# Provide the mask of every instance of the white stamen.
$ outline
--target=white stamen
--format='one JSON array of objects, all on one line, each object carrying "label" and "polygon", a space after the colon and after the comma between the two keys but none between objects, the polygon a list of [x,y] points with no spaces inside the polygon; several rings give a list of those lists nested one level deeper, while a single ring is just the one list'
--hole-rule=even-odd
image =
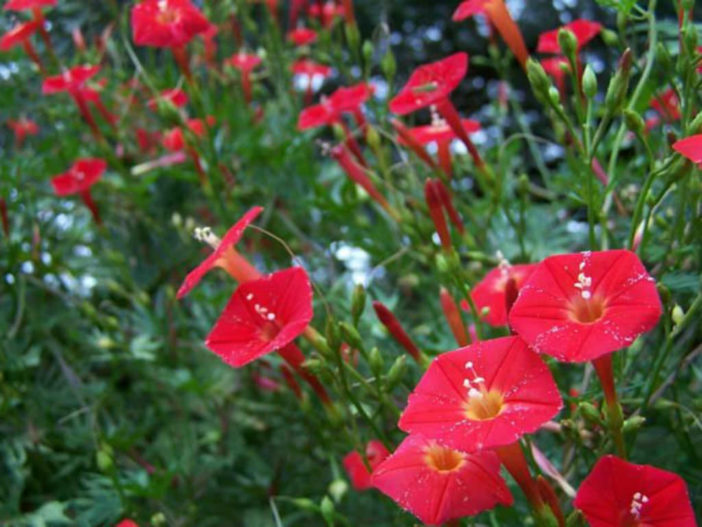
[{"label": "white stamen", "polygon": [[276,316],[274,313],[268,313],[267,317],[266,317],[267,319],[272,321],[273,320],[277,317]]},{"label": "white stamen", "polygon": [[250,301],[251,300],[252,300],[254,295],[252,294],[254,293],[250,293],[246,295],[246,300]]}]

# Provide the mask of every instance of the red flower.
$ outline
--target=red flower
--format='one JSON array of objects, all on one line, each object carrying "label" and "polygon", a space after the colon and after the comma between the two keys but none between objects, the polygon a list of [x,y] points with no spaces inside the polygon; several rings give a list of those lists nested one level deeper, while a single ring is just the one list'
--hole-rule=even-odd
[{"label": "red flower", "polygon": [[318,77],[325,78],[329,76],[332,70],[330,66],[325,65],[306,59],[301,59],[294,61],[290,68],[292,73],[301,77],[304,81],[305,88],[308,90],[312,90],[313,79]]},{"label": "red flower", "polygon": [[476,514],[500,504],[508,506],[513,503],[513,498],[499,472],[501,463],[493,452],[488,451],[469,454],[443,446],[435,441],[416,435],[409,435],[393,453],[373,471],[372,484],[427,525],[439,525],[450,520]]},{"label": "red flower", "polygon": [[398,94],[390,101],[389,108],[394,113],[403,115],[433,104],[437,104],[445,100],[460,83],[467,73],[468,67],[468,55],[462,51],[439,61],[421,66],[414,70],[408,81]]},{"label": "red flower", "polygon": [[614,456],[609,455],[601,458],[581,485],[574,501],[574,506],[582,511],[591,527],[635,527],[639,526],[672,527],[696,527],[695,517],[684,480],[676,474],[648,465],[638,465],[627,462]]},{"label": "red flower", "polygon": [[[519,290],[537,266],[537,264],[511,265],[505,261],[489,272],[471,291],[471,298],[479,312],[484,308],[490,308],[484,320],[492,326],[503,326],[508,324],[507,309],[507,298],[506,293],[508,282],[512,279],[515,289]],[[464,309],[467,309],[467,303],[463,303]],[[514,297],[510,300],[514,302]]]},{"label": "red flower", "polygon": [[263,211],[263,207],[253,207],[238,220],[227,232],[212,253],[199,265],[188,274],[177,292],[177,298],[181,298],[197,285],[204,275],[217,266],[227,269],[228,263],[228,254],[232,251],[234,246],[241,238],[246,227]]},{"label": "red flower", "polygon": [[651,107],[663,118],[668,122],[678,121],[681,118],[680,103],[676,93],[671,87],[651,101]]},{"label": "red flower", "polygon": [[503,0],[466,0],[460,4],[454,13],[452,19],[457,22],[464,20],[477,14],[485,15],[489,19],[491,23],[498,31],[503,39],[522,66],[524,66],[529,55],[521,33],[517,25],[512,18]]},{"label": "red flower", "polygon": [[540,62],[546,73],[551,76],[554,80],[557,88],[562,97],[564,97],[565,91],[565,82],[566,74],[570,69],[570,65],[568,61],[565,57],[559,56],[541,60]]},{"label": "red flower", "polygon": [[121,521],[114,527],[139,527],[137,523],[130,519],[126,519]]},{"label": "red flower", "polygon": [[242,51],[239,51],[226,60],[226,63],[243,72],[250,72],[261,63],[261,57],[255,54],[246,53]]},{"label": "red flower", "polygon": [[83,158],[76,161],[71,167],[68,172],[58,175],[52,178],[51,182],[55,192],[59,196],[63,196],[76,193],[80,195],[85,204],[90,211],[96,224],[101,225],[101,220],[97,206],[94,202],[91,195],[90,189],[101,177],[107,167],[107,163],[103,159],[95,158]]},{"label": "red flower", "polygon": [[342,5],[336,5],[334,1],[329,0],[323,4],[315,2],[308,8],[308,16],[319,19],[321,25],[325,28],[330,28],[337,18],[344,16],[345,12]]},{"label": "red flower", "polygon": [[381,302],[377,301],[373,301],[372,305],[379,320],[388,331],[393,338],[404,348],[417,363],[421,363],[421,352],[409,336],[395,315]]},{"label": "red flower", "polygon": [[206,344],[209,349],[218,354],[223,361],[234,367],[240,367],[267,353],[285,347],[304,331],[312,318],[312,289],[306,272],[301,267],[293,267],[264,276],[260,279],[240,284],[232,296],[219,319],[206,339]]},{"label": "red flower", "polygon": [[540,35],[537,46],[537,51],[543,53],[561,54],[562,52],[558,39],[558,34],[561,29],[565,29],[571,31],[575,36],[577,40],[577,52],[600,33],[602,29],[602,25],[598,23],[582,19],[578,19],[560,28],[545,32]]},{"label": "red flower", "polygon": [[628,346],[640,335],[655,326],[661,314],[661,304],[654,280],[646,271],[636,254],[626,249],[552,256],[540,263],[523,286],[509,314],[509,325],[535,350],[569,362],[585,362]]},{"label": "red flower", "polygon": [[[171,151],[176,151],[183,150],[187,146],[182,128],[178,127],[174,127],[164,133],[162,140],[163,147]],[[205,121],[201,119],[186,119],[186,126],[195,136],[200,137],[204,136],[206,131],[205,122],[211,127],[215,122],[214,116],[208,116]]]},{"label": "red flower", "polygon": [[42,85],[42,92],[44,95],[53,94],[66,91],[73,94],[78,93],[84,88],[86,81],[95,76],[100,70],[100,66],[83,65],[79,65],[64,71],[62,74],[46,78]]},{"label": "red flower", "polygon": [[83,192],[87,190],[100,179],[108,164],[103,159],[95,158],[84,158],[76,161],[69,170],[68,172],[58,175],[52,178],[51,182],[55,192],[59,196],[63,196]]},{"label": "red flower", "polygon": [[418,433],[435,439],[446,446],[468,452],[511,444],[524,434],[533,432],[555,415],[562,406],[560,395],[546,364],[518,337],[507,337],[480,342],[440,355],[434,360],[409,397],[408,403],[398,423],[399,428],[410,433]]},{"label": "red flower", "polygon": [[156,97],[149,100],[147,104],[152,111],[156,111],[158,106],[159,102],[164,102],[169,103],[178,108],[184,107],[188,102],[188,96],[184,91],[178,88],[174,88],[172,89],[164,90]]},{"label": "red flower", "polygon": [[[344,126],[340,116],[344,113],[352,113],[359,122],[359,126],[363,126],[365,122],[361,110],[361,105],[373,94],[374,90],[372,86],[366,83],[360,83],[349,87],[341,87],[336,90],[328,97],[323,97],[321,103],[307,107],[300,114],[298,120],[298,129],[303,130],[320,126],[338,123]],[[350,132],[346,131],[346,137],[350,137]]]},{"label": "red flower", "polygon": [[301,27],[291,31],[287,35],[288,40],[292,42],[297,46],[301,46],[311,44],[317,40],[317,33],[313,30],[305,27]]},{"label": "red flower", "polygon": [[690,159],[693,163],[702,164],[702,134],[698,134],[679,140],[673,144],[673,149],[682,155]]},{"label": "red flower", "polygon": [[469,137],[455,108],[449,98],[450,93],[458,86],[467,73],[468,65],[468,54],[460,52],[439,61],[421,66],[414,71],[405,85],[395,97],[389,102],[389,107],[392,112],[400,114],[406,114],[430,105],[435,105],[437,110],[468,149],[478,169],[484,170],[485,164]]},{"label": "red flower", "polygon": [[15,46],[23,44],[39,29],[41,23],[40,21],[32,20],[33,21],[17,24],[0,38],[0,50],[6,51]]},{"label": "red flower", "polygon": [[134,6],[131,13],[131,21],[134,44],[139,45],[161,47],[177,47],[185,45],[198,34],[208,30],[210,23],[196,7],[188,0],[145,0]]},{"label": "red flower", "polygon": [[33,120],[23,117],[17,120],[9,119],[7,120],[7,124],[13,131],[15,135],[15,140],[18,147],[21,146],[24,140],[27,135],[37,135],[39,131],[39,127]]},{"label": "red flower", "polygon": [[4,6],[4,10],[13,10],[18,11],[41,8],[44,7],[52,7],[57,4],[57,0],[9,0]]},{"label": "red flower", "polygon": [[[356,490],[365,490],[372,487],[371,478],[371,473],[368,469],[360,453],[355,450],[346,455],[343,460],[343,465],[350,479],[353,486]],[[372,440],[367,443],[365,450],[365,455],[368,465],[372,471],[391,454],[379,440]]]}]

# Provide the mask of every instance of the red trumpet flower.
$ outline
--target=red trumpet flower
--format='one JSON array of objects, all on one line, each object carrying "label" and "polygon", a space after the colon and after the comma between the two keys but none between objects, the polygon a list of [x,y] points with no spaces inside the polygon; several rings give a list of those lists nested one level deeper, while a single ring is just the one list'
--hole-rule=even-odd
[{"label": "red trumpet flower", "polygon": [[163,90],[158,96],[151,99],[147,102],[148,107],[153,111],[157,111],[159,102],[164,102],[172,105],[177,108],[183,108],[188,102],[188,96],[184,91],[178,88],[172,88],[174,89]]},{"label": "red trumpet flower", "polygon": [[[201,181],[204,185],[207,176],[202,166],[199,155],[195,147],[186,141],[182,128],[178,127],[174,127],[163,134],[162,141],[163,146],[168,150],[175,152],[185,150],[192,159]],[[211,126],[216,122],[214,116],[208,116],[204,121],[201,119],[190,119],[186,120],[186,125],[189,131],[197,137],[203,137],[207,130],[206,125]]]},{"label": "red trumpet flower", "polygon": [[344,457],[343,461],[343,465],[355,490],[365,490],[372,487],[371,478],[371,474],[374,469],[389,456],[389,452],[381,442],[377,440],[372,440],[367,443],[365,450],[365,457],[367,461],[367,466],[360,453],[356,451],[351,452]]},{"label": "red trumpet flower", "polygon": [[680,102],[676,92],[671,87],[659,95],[654,98],[651,102],[651,106],[665,121],[670,123],[679,120],[681,117]]},{"label": "red trumpet flower", "polygon": [[518,61],[524,67],[529,56],[523,37],[517,25],[512,18],[503,0],[466,0],[460,4],[454,13],[452,19],[457,22],[464,20],[477,14],[483,15],[487,17],[491,25],[495,27]]},{"label": "red trumpet flower", "polygon": [[[489,272],[471,291],[471,297],[479,313],[485,308],[490,309],[484,319],[489,325],[498,327],[508,325],[508,303],[513,304],[516,299],[516,295],[512,299],[507,299],[507,288],[511,280],[516,294],[538,265],[534,264],[511,265],[504,259],[500,265]],[[469,308],[465,303],[464,309]]]},{"label": "red trumpet flower", "polygon": [[86,82],[100,71],[100,66],[78,65],[56,76],[47,77],[42,84],[42,94],[47,95],[62,92],[66,92],[72,97],[82,116],[91,129],[92,133],[96,138],[101,139],[102,135],[92,114],[88,105],[88,98],[86,94]]},{"label": "red trumpet flower", "polygon": [[215,58],[217,51],[217,44],[215,40],[216,37],[219,32],[219,28],[215,23],[210,23],[208,27],[204,32],[200,33],[204,47],[204,59],[209,68],[216,68]]},{"label": "red trumpet flower", "polygon": [[415,111],[426,106],[435,105],[438,111],[461,140],[467,147],[477,167],[482,170],[485,164],[462,125],[461,120],[455,108],[449,98],[450,93],[458,86],[467,73],[468,67],[468,57],[466,53],[460,52],[436,62],[421,66],[414,71],[405,85],[400,91],[390,102],[389,107],[392,112],[402,115]]},{"label": "red trumpet flower", "polygon": [[608,251],[558,255],[547,258],[539,264],[524,284],[509,314],[510,327],[536,351],[548,354],[560,360],[571,362],[589,361],[627,346],[637,337],[655,326],[662,312],[661,304],[654,280],[646,271],[636,254],[627,250]]},{"label": "red trumpet flower", "polygon": [[290,68],[291,72],[299,79],[299,84],[305,93],[305,104],[308,105],[312,104],[313,94],[317,83],[321,84],[324,78],[330,76],[332,70],[330,66],[317,63],[308,59],[299,59],[292,64]]},{"label": "red trumpet flower", "polygon": [[673,144],[673,149],[693,162],[701,166],[702,166],[702,134],[698,134],[679,140]]},{"label": "red trumpet flower", "polygon": [[425,194],[425,198],[429,211],[430,216],[433,222],[443,250],[450,250],[452,246],[452,242],[445,217],[443,212],[441,191],[437,187],[437,185],[442,185],[440,181],[429,178],[426,182],[424,188]]},{"label": "red trumpet flower", "polygon": [[6,237],[10,237],[10,226],[7,205],[6,199],[0,196],[0,222],[2,226],[2,229]]},{"label": "red trumpet flower", "polygon": [[500,463],[496,455],[490,451],[467,453],[444,446],[438,442],[418,435],[410,435],[398,446],[396,451],[374,469],[371,484],[428,525],[440,525],[453,519],[476,514],[494,507],[499,504],[508,506],[513,504],[512,495],[499,473]]},{"label": "red trumpet flower", "polygon": [[294,267],[263,276],[259,279],[240,284],[234,293],[206,340],[207,347],[218,355],[225,362],[234,367],[240,367],[272,351],[284,348],[303,332],[312,318],[312,289],[306,272],[301,267]]},{"label": "red trumpet flower", "polygon": [[35,64],[41,73],[45,75],[43,64],[30,40],[31,36],[40,28],[42,21],[36,20],[18,24],[0,38],[0,51],[6,51],[16,46],[21,45],[27,55]]},{"label": "red trumpet flower", "polygon": [[79,194],[90,211],[97,225],[101,225],[101,221],[98,209],[92,198],[90,190],[92,186],[100,179],[108,164],[103,159],[95,158],[83,158],[76,161],[67,172],[53,177],[51,181],[55,193],[59,196],[64,196],[72,194]]},{"label": "red trumpet flower", "polygon": [[609,455],[601,458],[581,485],[575,498],[574,506],[582,511],[591,527],[696,527],[695,517],[684,480],[676,474],[648,465],[638,465],[627,462],[614,456]]},{"label": "red trumpet flower", "polygon": [[[454,130],[447,124],[448,123],[434,112],[431,124],[412,128],[409,131],[419,145],[426,145],[430,143],[435,142],[437,146],[437,154],[440,166],[444,172],[448,177],[452,177],[452,162],[450,148],[451,142],[458,137]],[[479,122],[469,119],[461,119],[462,128],[469,134],[479,131],[481,127]]]},{"label": "red trumpet flower", "polygon": [[195,36],[208,30],[210,23],[198,9],[188,0],[143,0],[132,8],[131,15],[131,21],[134,43],[138,45],[170,48],[179,67],[187,79],[191,79],[189,63],[185,47]]},{"label": "red trumpet flower", "polygon": [[398,423],[399,428],[410,433],[419,433],[435,439],[446,446],[468,452],[512,444],[525,434],[533,432],[556,415],[562,405],[557,387],[546,364],[518,337],[506,337],[476,343],[455,351],[444,353],[435,358],[409,397],[408,403]]},{"label": "red trumpet flower", "polygon": [[245,101],[250,104],[252,100],[252,86],[250,78],[251,72],[261,63],[261,59],[258,55],[245,53],[243,50],[236,53],[226,60],[226,63],[240,71],[241,75],[242,89]]},{"label": "red trumpet flower", "polygon": [[385,327],[391,335],[407,352],[417,363],[422,363],[422,353],[406,332],[397,318],[384,304],[378,301],[374,301],[372,305],[379,320]]},{"label": "red trumpet flower", "polygon": [[297,46],[302,46],[310,44],[317,40],[317,34],[314,30],[304,27],[300,27],[288,32],[287,36],[288,40],[292,42]]},{"label": "red trumpet flower", "polygon": [[114,527],[139,527],[137,523],[130,519],[125,519],[121,521]]},{"label": "red trumpet flower", "polygon": [[542,33],[539,37],[537,47],[537,51],[542,53],[563,54],[558,39],[558,34],[561,29],[569,30],[575,35],[577,42],[577,46],[576,51],[578,51],[598,35],[602,29],[602,25],[598,23],[582,19],[578,19],[560,28]]},{"label": "red trumpet flower", "polygon": [[337,5],[333,0],[329,0],[323,3],[321,2],[315,2],[309,7],[308,14],[310,17],[318,19],[322,27],[328,28],[332,27],[335,21],[339,18],[345,15],[344,7],[341,5]]},{"label": "red trumpet flower", "polygon": [[258,271],[247,263],[243,262],[243,258],[235,251],[234,247],[241,238],[247,226],[263,211],[263,207],[253,207],[242,216],[227,232],[221,240],[210,234],[210,238],[203,236],[207,242],[212,242],[214,250],[205,260],[188,274],[177,292],[177,298],[180,299],[199,283],[206,273],[215,267],[223,268],[236,279],[242,282],[258,279],[261,275]]},{"label": "red trumpet flower", "polygon": [[459,346],[463,347],[470,344],[471,340],[467,331],[459,309],[457,304],[449,292],[443,287],[441,287],[439,296],[442,310],[452,332]]},{"label": "red trumpet flower", "polygon": [[15,143],[17,148],[21,147],[27,135],[37,135],[39,131],[39,127],[33,120],[23,117],[16,120],[10,119],[7,120],[7,125],[13,130],[15,137]]},{"label": "red trumpet flower", "polygon": [[400,143],[410,147],[414,153],[432,169],[437,170],[438,166],[430,156],[422,145],[415,139],[410,130],[402,122],[397,119],[391,119],[391,123],[398,135]]}]

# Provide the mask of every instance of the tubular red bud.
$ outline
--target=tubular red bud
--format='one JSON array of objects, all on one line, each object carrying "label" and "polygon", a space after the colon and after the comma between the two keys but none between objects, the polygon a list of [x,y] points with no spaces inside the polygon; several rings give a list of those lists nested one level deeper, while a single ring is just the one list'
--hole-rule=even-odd
[{"label": "tubular red bud", "polygon": [[448,291],[443,286],[440,290],[440,301],[444,315],[455,338],[459,346],[463,347],[470,344],[470,340],[460,313],[458,306],[453,298]]},{"label": "tubular red bud", "polygon": [[385,305],[378,301],[374,301],[372,305],[380,322],[384,325],[391,335],[412,357],[418,364],[421,364],[421,352],[411,339],[395,316]]},{"label": "tubular red bud", "polygon": [[556,519],[559,527],[565,527],[565,517],[561,509],[557,495],[547,480],[540,475],[536,479],[539,492],[545,503],[548,505]]},{"label": "tubular red bud", "polygon": [[343,145],[338,145],[331,149],[331,155],[337,162],[351,180],[360,186],[394,219],[399,222],[401,219],[399,213],[394,209],[380,192],[379,192],[363,169],[352,157],[348,149]]},{"label": "tubular red bud", "polygon": [[279,368],[282,375],[286,383],[293,393],[298,400],[302,400],[303,396],[301,388],[295,377],[291,368],[285,364],[281,364]]},{"label": "tubular red bud", "polygon": [[465,233],[465,229],[461,219],[453,205],[450,193],[442,181],[436,179],[435,186],[441,199],[442,204],[448,215],[450,220],[461,234]]},{"label": "tubular red bud", "polygon": [[279,355],[308,383],[324,405],[331,405],[331,400],[325,389],[317,377],[305,370],[302,366],[305,359],[303,353],[293,342],[278,351]]},{"label": "tubular red bud", "polygon": [[6,237],[9,237],[10,231],[9,220],[8,216],[6,200],[4,198],[0,198],[0,220],[2,224],[2,227]]},{"label": "tubular red bud", "polygon": [[444,217],[441,197],[440,192],[437,188],[434,180],[428,179],[425,184],[425,197],[429,212],[441,242],[443,250],[450,250],[452,243],[445,217]]}]

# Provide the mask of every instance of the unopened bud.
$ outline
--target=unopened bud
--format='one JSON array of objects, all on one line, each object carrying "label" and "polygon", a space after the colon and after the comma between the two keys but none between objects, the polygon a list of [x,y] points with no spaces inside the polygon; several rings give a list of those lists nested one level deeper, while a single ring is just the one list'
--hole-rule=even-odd
[{"label": "unopened bud", "polygon": [[627,433],[632,432],[638,430],[646,422],[646,418],[641,416],[632,416],[624,421],[622,427],[622,432]]},{"label": "unopened bud", "polygon": [[328,491],[331,496],[336,503],[339,503],[348,490],[348,483],[343,479],[336,479],[328,486]]},{"label": "unopened bud", "polygon": [[354,287],[352,296],[351,309],[351,313],[353,325],[357,327],[361,316],[364,310],[366,302],[366,291],[363,285],[359,284]]},{"label": "unopened bud", "polygon": [[339,348],[341,344],[341,339],[339,327],[335,319],[330,316],[327,320],[325,327],[325,334],[327,342],[331,349],[335,350]]},{"label": "unopened bud", "polygon": [[526,66],[527,76],[532,88],[532,90],[537,99],[544,103],[548,102],[548,95],[549,89],[552,85],[551,80],[540,63],[530,57],[527,61]]},{"label": "unopened bud", "polygon": [[598,87],[597,83],[597,79],[593,69],[588,64],[583,72],[582,83],[583,92],[588,99],[592,99],[596,96]]},{"label": "unopened bud", "polygon": [[366,141],[371,149],[375,152],[381,145],[381,140],[380,136],[377,131],[373,126],[368,126],[366,133]]},{"label": "unopened bud", "polygon": [[593,404],[584,401],[580,403],[579,402],[578,407],[579,411],[586,421],[593,423],[599,424],[601,421],[601,416],[599,411]]},{"label": "unopened bud", "polygon": [[320,511],[324,519],[328,525],[334,525],[335,508],[332,500],[329,496],[325,495],[322,499],[320,503]]},{"label": "unopened bud", "polygon": [[697,51],[697,31],[696,27],[692,24],[688,24],[685,29],[683,40],[686,50],[688,54],[694,57]]},{"label": "unopened bud", "polygon": [[556,87],[554,86],[550,86],[548,93],[549,100],[552,106],[556,107],[560,105],[561,104],[561,100],[560,93]]},{"label": "unopened bud", "polygon": [[661,298],[662,303],[665,304],[669,303],[671,299],[671,293],[667,286],[666,286],[660,282],[656,284],[656,287]]},{"label": "unopened bud", "polygon": [[610,81],[605,98],[605,108],[610,115],[617,114],[624,104],[628,89],[632,63],[631,51],[627,48],[623,54],[619,62],[619,66],[615,74]]},{"label": "unopened bud", "polygon": [[382,355],[380,351],[377,347],[373,347],[369,354],[369,365],[374,375],[379,376],[383,370],[384,365],[384,361]]},{"label": "unopened bud", "polygon": [[616,47],[619,42],[619,38],[618,33],[609,29],[603,28],[600,34],[603,41],[607,46],[612,47]]},{"label": "unopened bud", "polygon": [[358,330],[346,321],[339,322],[340,329],[344,339],[352,348],[359,349],[363,349],[363,342]]},{"label": "unopened bud", "polygon": [[644,120],[638,112],[627,109],[625,109],[623,113],[624,113],[624,120],[626,125],[629,130],[640,136],[646,133],[646,125]]},{"label": "unopened bud", "polygon": [[576,35],[570,30],[565,28],[561,28],[558,33],[558,42],[562,52],[569,59],[574,58],[577,52],[578,42]]},{"label": "unopened bud", "polygon": [[365,40],[362,46],[362,52],[365,64],[370,65],[373,59],[374,51],[374,47],[372,42],[368,40]]},{"label": "unopened bud", "polygon": [[153,514],[150,521],[152,526],[155,527],[159,527],[167,525],[167,520],[163,512],[158,512],[154,514]]},{"label": "unopened bud", "polygon": [[667,48],[664,43],[658,42],[656,49],[656,55],[655,60],[658,67],[664,71],[668,71],[671,69],[672,65],[670,54]]},{"label": "unopened bud", "polygon": [[391,390],[397,385],[401,382],[404,377],[407,370],[406,355],[402,355],[396,359],[387,374],[386,379],[388,390]]},{"label": "unopened bud", "polygon": [[684,318],[685,314],[683,310],[680,305],[676,304],[673,308],[671,312],[671,318],[673,322],[676,326],[680,324]]},{"label": "unopened bud", "polygon": [[397,68],[397,64],[393,52],[389,46],[387,50],[381,61],[381,68],[384,74],[388,79],[392,80],[395,76]]}]

